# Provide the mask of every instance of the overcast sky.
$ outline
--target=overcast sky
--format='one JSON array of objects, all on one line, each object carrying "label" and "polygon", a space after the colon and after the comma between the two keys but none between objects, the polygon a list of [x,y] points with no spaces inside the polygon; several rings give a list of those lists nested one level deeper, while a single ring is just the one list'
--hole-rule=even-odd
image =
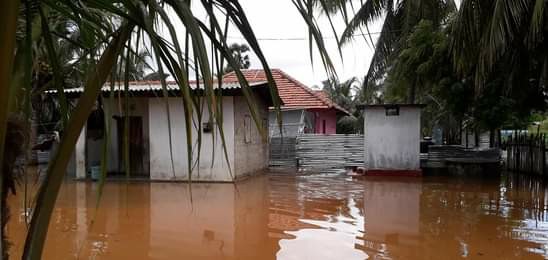
[{"label": "overcast sky", "polygon": [[[314,64],[311,64],[308,39],[308,27],[291,0],[239,0],[244,9],[262,50],[271,68],[278,68],[311,87],[320,85],[327,77],[319,55],[314,55]],[[325,38],[325,42],[340,80],[343,81],[352,77],[363,77],[367,72],[374,49],[371,43],[360,36],[343,47],[343,59],[341,60],[331,28],[326,17],[318,17],[320,28]],[[229,33],[228,43],[245,43],[238,31],[233,28]],[[378,21],[369,27],[373,41],[376,42],[378,33],[381,29],[382,21]],[[179,41],[183,41],[184,37],[184,27],[178,19],[172,21],[177,28]],[[340,16],[334,18],[335,27],[339,35],[346,27]],[[204,10],[200,11],[201,4],[197,2],[192,3],[196,9],[195,15],[202,18],[206,17]],[[262,68],[257,56],[251,55],[251,68]],[[360,0],[356,0],[355,6],[359,7]],[[460,5],[461,0],[456,0],[457,5]]]},{"label": "overcast sky", "polygon": [[[319,55],[314,55],[314,63],[312,67],[309,52],[308,33],[307,26],[302,17],[290,0],[239,0],[245,10],[257,38],[262,39],[259,43],[271,67],[281,69],[309,86],[320,85],[322,81],[326,79],[326,74]],[[346,45],[343,49],[343,60],[342,62],[327,18],[323,17],[319,21],[327,46],[337,70],[339,78],[343,80],[356,76],[362,77],[367,72],[373,51],[373,47],[365,41],[362,37],[358,37],[353,43]],[[341,18],[337,17],[335,26],[339,34],[344,30],[345,26]],[[233,32],[229,36],[229,42],[242,42],[239,34]],[[254,55],[251,60],[251,68],[261,68],[260,62]],[[376,32],[380,30],[379,25],[372,27],[370,32]],[[372,38],[376,40],[375,33]],[[270,40],[274,38],[282,40]],[[292,40],[283,40],[288,38]]]}]

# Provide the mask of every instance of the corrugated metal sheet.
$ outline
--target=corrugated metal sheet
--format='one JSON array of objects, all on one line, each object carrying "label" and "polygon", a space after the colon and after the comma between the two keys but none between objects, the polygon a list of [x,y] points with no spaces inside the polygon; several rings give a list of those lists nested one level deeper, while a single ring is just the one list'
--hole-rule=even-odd
[{"label": "corrugated metal sheet", "polygon": [[461,162],[472,163],[476,162],[478,163],[483,162],[496,161],[500,160],[500,151],[497,149],[467,149],[463,146],[455,145],[430,145],[427,159],[424,166],[427,168],[442,168],[446,167],[448,162]]},{"label": "corrugated metal sheet", "polygon": [[269,166],[274,167],[296,167],[297,163],[295,150],[296,144],[296,137],[274,137],[270,139],[270,157]]},{"label": "corrugated metal sheet", "polygon": [[479,138],[479,142],[478,147],[482,149],[489,149],[490,147],[490,133],[488,132],[484,132],[480,134],[478,140]]},{"label": "corrugated metal sheet", "polygon": [[[138,92],[159,91],[163,91],[163,86],[155,81],[148,83],[144,81],[142,82],[135,82],[130,84],[129,89],[130,92]],[[241,88],[240,83],[222,83],[222,89],[237,89]],[[76,88],[70,88],[64,89],[64,93],[83,93],[84,89],[83,87],[78,87]],[[179,90],[179,86],[173,82],[169,82],[167,85],[167,91]],[[124,91],[125,89],[124,85],[115,84],[114,89],[115,92]],[[189,86],[193,89],[205,89],[203,84],[198,85],[194,83]],[[262,85],[268,83],[265,81],[263,82],[255,82],[249,83],[250,87]],[[106,85],[102,87],[102,92],[111,92],[111,85]],[[52,94],[58,92],[55,90],[49,90],[45,92]],[[213,88],[217,89],[219,85],[214,84]]]},{"label": "corrugated metal sheet", "polygon": [[364,158],[365,140],[363,135],[318,135],[308,134],[298,136],[296,140],[296,154],[299,168],[306,171],[333,172],[344,170],[345,167],[353,166],[364,167]]}]

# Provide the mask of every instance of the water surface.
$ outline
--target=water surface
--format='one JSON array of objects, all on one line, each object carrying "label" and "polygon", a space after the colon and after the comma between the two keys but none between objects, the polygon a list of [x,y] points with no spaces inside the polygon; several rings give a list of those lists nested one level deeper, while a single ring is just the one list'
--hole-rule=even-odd
[{"label": "water surface", "polygon": [[[492,177],[488,179],[445,177],[401,178],[395,177],[355,180],[339,175],[296,176],[280,173],[273,173],[267,176],[253,178],[236,184],[191,184],[192,196],[186,183],[135,183],[115,182],[106,184],[99,210],[96,210],[97,184],[67,181],[63,186],[51,222],[43,259],[368,259],[543,259],[548,257],[547,185],[538,179],[512,176]],[[17,197],[11,198],[12,218],[7,228],[12,243],[11,253],[13,259],[19,259],[26,231],[23,193],[20,189]]]}]

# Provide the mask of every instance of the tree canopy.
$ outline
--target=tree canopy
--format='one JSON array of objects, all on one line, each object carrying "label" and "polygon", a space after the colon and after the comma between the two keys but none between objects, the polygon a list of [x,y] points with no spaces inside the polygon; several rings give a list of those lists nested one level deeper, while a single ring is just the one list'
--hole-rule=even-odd
[{"label": "tree canopy", "polygon": [[[435,124],[445,124],[457,129],[464,124],[483,129],[520,128],[527,125],[532,115],[542,113],[546,108],[546,85],[548,73],[548,58],[545,38],[548,32],[546,1],[542,0],[463,0],[457,9],[454,1],[432,0],[406,1],[378,0],[362,1],[359,5],[349,0],[318,0],[313,3],[331,22],[338,13],[346,23],[346,28],[342,33],[332,30],[342,48],[355,37],[364,37],[373,43],[369,28],[374,22],[382,21],[383,25],[378,40],[374,42],[375,51],[361,91],[380,85],[385,102],[428,103],[425,115],[429,122],[425,124],[429,129]],[[317,45],[321,53],[325,49],[320,41]],[[311,37],[318,37],[312,27]],[[301,9],[312,10],[303,4]]]},{"label": "tree canopy", "polygon": [[[233,58],[237,63],[238,70],[239,69],[248,69],[251,65],[249,56],[249,52],[250,50],[248,45],[244,44],[232,43],[228,48]],[[225,73],[228,73],[234,71],[234,69],[231,65],[227,65],[224,70]]]}]

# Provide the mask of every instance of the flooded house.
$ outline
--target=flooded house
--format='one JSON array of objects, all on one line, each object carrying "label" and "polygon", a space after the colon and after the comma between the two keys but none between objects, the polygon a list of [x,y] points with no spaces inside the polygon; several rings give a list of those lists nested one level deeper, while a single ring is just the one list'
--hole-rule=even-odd
[{"label": "flooded house", "polygon": [[[167,88],[167,97],[163,96],[164,91],[160,81],[141,81],[130,83],[128,94],[129,116],[124,113],[126,107],[123,86],[116,86],[112,94],[110,85],[102,88],[103,97],[90,117],[77,142],[73,158],[68,168],[69,173],[78,179],[96,178],[100,167],[104,141],[108,140],[107,177],[113,178],[125,176],[124,150],[125,126],[129,121],[129,170],[131,178],[145,179],[157,181],[188,181],[223,182],[231,182],[256,173],[267,167],[268,161],[268,145],[258,129],[253,119],[239,83],[233,82],[223,83],[220,89],[214,86],[221,98],[216,101],[221,106],[222,122],[218,122],[209,116],[207,104],[201,104],[201,123],[198,119],[196,108],[193,112],[191,143],[192,150],[190,172],[189,167],[184,107],[179,88],[174,82],[169,82]],[[272,106],[272,98],[266,81],[257,81],[249,83],[257,104],[259,120],[263,127],[268,128],[268,108]],[[75,99],[83,92],[83,88],[65,89],[69,97]],[[219,126],[224,132],[226,155],[224,149]],[[191,82],[192,91],[200,91],[200,86]],[[198,139],[201,134],[201,147],[199,150]],[[203,103],[203,98],[197,98]]]},{"label": "flooded house", "polygon": [[[279,69],[272,69],[272,73],[277,86],[280,98],[284,104],[282,107],[282,133],[284,137],[294,137],[300,134],[337,134],[337,128],[336,130],[337,121],[340,116],[349,115],[349,112],[332,101],[324,91],[312,89],[283,71]],[[264,70],[248,69],[250,70],[242,70],[245,77],[249,82],[263,82],[267,80]],[[269,117],[270,131],[270,137],[280,136],[280,132],[277,121],[276,112],[271,109]],[[233,72],[225,76],[225,82],[237,82],[237,77]]]}]

